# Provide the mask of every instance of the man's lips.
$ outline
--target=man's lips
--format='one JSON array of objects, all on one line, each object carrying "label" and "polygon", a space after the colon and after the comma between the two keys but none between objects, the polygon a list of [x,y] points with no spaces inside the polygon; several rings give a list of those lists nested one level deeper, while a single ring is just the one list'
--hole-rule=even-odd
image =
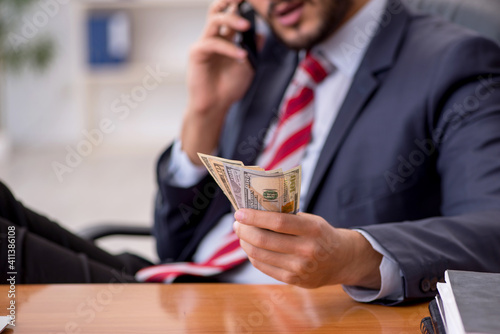
[{"label": "man's lips", "polygon": [[297,2],[283,2],[277,5],[273,9],[272,14],[277,20],[280,24],[286,26],[290,26],[294,25],[298,23],[302,15],[304,1],[299,1]]}]

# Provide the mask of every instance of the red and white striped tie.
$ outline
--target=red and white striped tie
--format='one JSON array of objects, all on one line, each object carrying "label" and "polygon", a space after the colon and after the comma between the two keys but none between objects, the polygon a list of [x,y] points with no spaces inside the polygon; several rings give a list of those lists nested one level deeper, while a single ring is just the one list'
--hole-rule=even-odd
[{"label": "red and white striped tie", "polygon": [[[258,160],[258,164],[268,170],[279,168],[287,170],[298,165],[303,157],[307,145],[311,139],[311,134],[314,117],[314,90],[317,85],[326,78],[333,68],[330,63],[308,53],[298,66],[293,79],[286,91],[280,111],[279,120],[272,130],[271,139]],[[171,283],[178,277],[184,275],[202,276],[209,277],[222,273],[246,261],[247,255],[240,246],[238,237],[232,230],[222,241],[221,245],[207,261],[201,263],[185,262],[162,264],[144,268],[137,272],[135,276],[138,281],[145,282],[156,282]]]},{"label": "red and white striped tie", "polygon": [[279,120],[275,126],[271,130],[271,138],[257,162],[258,165],[263,166],[266,170],[270,170],[280,168],[284,170],[288,170],[299,165],[304,155],[306,147],[311,140],[311,135],[314,118],[314,91],[317,85],[325,79],[333,69],[333,65],[319,57],[308,53],[302,61],[297,69],[293,79],[286,92],[284,97],[279,116]]},{"label": "red and white striped tie", "polygon": [[226,271],[246,261],[247,257],[239,243],[239,239],[235,233],[231,232],[222,241],[221,245],[207,261],[201,263],[187,262],[180,262],[163,264],[147,267],[140,270],[136,273],[135,278],[141,282],[155,282],[172,283],[178,277],[183,275],[200,276],[210,277]]}]

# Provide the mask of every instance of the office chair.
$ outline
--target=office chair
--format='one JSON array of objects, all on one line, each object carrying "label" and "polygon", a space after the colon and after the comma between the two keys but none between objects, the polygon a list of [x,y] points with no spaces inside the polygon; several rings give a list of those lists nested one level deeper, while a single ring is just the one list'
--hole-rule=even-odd
[{"label": "office chair", "polygon": [[140,236],[151,236],[151,227],[146,226],[134,225],[123,225],[123,223],[103,222],[104,223],[99,223],[89,227],[82,230],[76,233],[81,237],[94,243],[98,239],[103,238],[109,236],[117,235]]},{"label": "office chair", "polygon": [[[401,0],[411,8],[422,12],[441,16],[452,22],[478,32],[481,35],[491,38],[500,44],[500,0]],[[126,235],[151,236],[151,227],[137,226],[125,226],[120,224],[108,222],[89,227],[77,233],[84,238],[93,242],[100,238],[113,235]]]}]

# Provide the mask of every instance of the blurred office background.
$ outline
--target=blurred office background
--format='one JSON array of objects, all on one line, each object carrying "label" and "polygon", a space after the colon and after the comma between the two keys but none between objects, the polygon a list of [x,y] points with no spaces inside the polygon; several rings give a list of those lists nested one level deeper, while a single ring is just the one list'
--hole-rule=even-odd
[{"label": "blurred office background", "polygon": [[[0,0],[1,19],[8,28],[3,34],[1,46],[5,49],[23,48],[27,50],[38,42],[49,40],[53,57],[45,68],[24,63],[19,70],[0,59],[0,177],[26,205],[52,218],[74,232],[98,222],[119,222],[125,224],[152,224],[153,202],[155,191],[155,164],[157,157],[179,132],[182,115],[186,102],[185,73],[189,46],[194,42],[201,32],[210,0],[131,0],[127,1],[95,0],[34,0],[23,8],[15,22],[6,25],[11,15],[8,2],[30,2],[23,0]],[[142,254],[151,259],[156,258],[152,239],[113,237],[100,242],[101,246],[113,252],[130,251]]]}]

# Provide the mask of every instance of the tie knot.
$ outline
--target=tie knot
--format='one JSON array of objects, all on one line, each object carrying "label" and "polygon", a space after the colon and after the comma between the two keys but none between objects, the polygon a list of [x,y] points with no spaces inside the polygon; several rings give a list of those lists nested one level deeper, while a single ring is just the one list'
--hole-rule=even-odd
[{"label": "tie knot", "polygon": [[314,55],[310,52],[308,52],[305,58],[301,62],[299,66],[310,78],[316,84],[318,84],[324,80],[333,70],[333,66],[329,62],[319,55]]}]

